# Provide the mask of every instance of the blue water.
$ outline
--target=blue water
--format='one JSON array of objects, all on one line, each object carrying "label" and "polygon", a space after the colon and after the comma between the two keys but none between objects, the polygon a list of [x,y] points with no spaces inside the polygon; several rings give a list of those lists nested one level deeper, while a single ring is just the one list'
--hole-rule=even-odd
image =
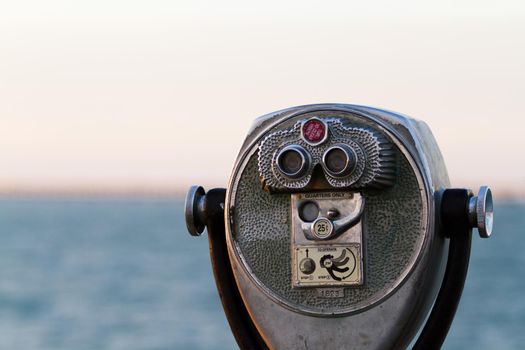
[{"label": "blue water", "polygon": [[[0,349],[127,349],[236,349],[218,299],[210,267],[206,237],[194,238],[187,234],[184,226],[181,200],[37,200],[1,199],[0,204]],[[494,236],[488,240],[475,239],[469,275],[461,304],[444,349],[523,349],[525,342],[525,204],[499,203],[496,207],[496,228]]]}]

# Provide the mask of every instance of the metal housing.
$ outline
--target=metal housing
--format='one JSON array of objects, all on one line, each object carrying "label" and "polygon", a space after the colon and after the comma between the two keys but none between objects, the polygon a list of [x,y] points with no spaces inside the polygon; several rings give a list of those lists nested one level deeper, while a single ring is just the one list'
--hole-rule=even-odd
[{"label": "metal housing", "polygon": [[[270,348],[281,349],[314,348],[331,349],[350,348],[357,349],[385,349],[406,347],[419,328],[434,300],[443,277],[445,259],[448,247],[438,225],[437,210],[440,190],[449,186],[448,175],[440,152],[430,131],[425,123],[392,112],[364,106],[333,104],[319,104],[291,108],[266,115],[257,119],[251,129],[239,153],[227,191],[225,207],[226,236],[229,254],[237,285],[248,310],[258,330]],[[425,234],[418,254],[411,260],[411,267],[400,275],[395,285],[385,289],[380,295],[338,312],[320,312],[295,305],[275,295],[254,277],[233,238],[232,226],[238,175],[243,170],[259,142],[278,125],[306,113],[327,112],[348,113],[376,125],[384,134],[388,135],[402,152],[416,173],[421,192]]]}]

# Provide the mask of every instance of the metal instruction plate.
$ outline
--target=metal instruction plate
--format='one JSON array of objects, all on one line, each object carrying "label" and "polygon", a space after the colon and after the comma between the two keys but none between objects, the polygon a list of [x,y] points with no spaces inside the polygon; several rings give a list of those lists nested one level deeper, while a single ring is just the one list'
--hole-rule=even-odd
[{"label": "metal instruction plate", "polygon": [[336,286],[343,286],[360,285],[363,283],[362,272],[362,261],[360,244],[356,243],[350,243],[339,245],[320,245],[298,246],[294,247],[293,286],[297,287]]}]

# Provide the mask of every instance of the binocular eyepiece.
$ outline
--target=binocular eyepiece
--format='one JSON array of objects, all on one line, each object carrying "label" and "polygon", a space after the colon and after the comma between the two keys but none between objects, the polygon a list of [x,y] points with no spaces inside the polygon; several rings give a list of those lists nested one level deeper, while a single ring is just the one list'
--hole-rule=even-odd
[{"label": "binocular eyepiece", "polygon": [[451,189],[443,158],[429,128],[424,123],[389,111],[354,105],[322,104],[295,107],[266,115],[256,120],[239,153],[227,188],[205,191],[199,186],[191,187],[186,202],[186,223],[191,234],[198,235],[207,227],[215,277],[226,314],[239,346],[244,349],[337,349],[341,348],[372,349],[405,348],[421,328],[415,349],[438,349],[447,333],[460,298],[467,271],[472,227],[477,227],[481,237],[489,237],[492,231],[493,209],[491,190],[483,186],[476,197],[469,189]]},{"label": "binocular eyepiece", "polygon": [[305,149],[299,145],[289,145],[280,151],[276,158],[276,165],[281,174],[290,179],[296,179],[304,177],[310,168],[311,164],[311,157]]},{"label": "binocular eyepiece", "polygon": [[[290,179],[299,179],[305,176],[311,167],[312,159],[311,155],[301,145],[289,145],[284,148],[277,154],[276,161],[276,167],[282,175]],[[330,176],[336,178],[341,178],[349,175],[356,169],[356,152],[349,146],[344,144],[332,145],[323,155],[321,164],[325,172]]]}]

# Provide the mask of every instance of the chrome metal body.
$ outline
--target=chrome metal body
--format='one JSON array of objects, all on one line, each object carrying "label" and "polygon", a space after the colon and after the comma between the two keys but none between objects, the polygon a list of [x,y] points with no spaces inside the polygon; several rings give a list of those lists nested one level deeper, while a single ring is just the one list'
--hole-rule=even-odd
[{"label": "chrome metal body", "polygon": [[[295,233],[301,231],[306,239],[311,240],[319,240],[334,239],[341,235],[359,222],[364,209],[364,198],[358,193],[346,193],[334,192],[338,196],[330,197],[315,196],[319,194],[324,195],[326,194],[331,195],[332,193],[320,192],[322,193],[307,194],[296,194],[292,195],[292,231]],[[312,222],[301,220],[299,213],[303,202],[314,200],[320,209],[320,215]],[[331,230],[320,236],[314,228],[319,220],[327,220]],[[339,209],[336,217],[331,220],[330,215],[336,206]]]},{"label": "chrome metal body", "polygon": [[[354,161],[354,167],[340,173],[334,174],[329,171],[325,172],[326,180],[332,188],[342,189],[350,187],[357,188],[368,186],[387,187],[393,184],[394,163],[392,145],[382,134],[373,129],[346,125],[342,119],[326,117],[322,124],[327,131],[330,127],[331,137],[328,139],[328,130],[320,142],[313,143],[306,140],[302,129],[307,121],[321,121],[316,117],[309,117],[308,120],[297,120],[284,129],[277,129],[272,131],[271,125],[267,133],[263,133],[258,140],[258,158],[259,174],[265,186],[270,190],[276,192],[284,192],[310,190],[308,187],[314,175],[312,172],[319,163],[326,170],[323,159],[326,152],[335,147],[345,144],[344,150],[350,153]],[[295,148],[308,155],[308,165],[305,176],[295,179],[288,176],[283,176],[278,164],[278,157],[290,148]]]},{"label": "chrome metal body", "polygon": [[192,236],[200,236],[204,230],[205,226],[205,220],[204,216],[205,212],[205,193],[204,189],[200,186],[192,186],[189,190],[186,197],[185,204],[185,219],[187,228],[189,232]]},{"label": "chrome metal body", "polygon": [[[362,349],[386,349],[406,347],[421,325],[435,297],[443,276],[445,259],[448,247],[439,227],[436,209],[440,191],[450,185],[442,157],[431,133],[426,124],[392,112],[363,106],[331,104],[323,104],[296,107],[269,114],[256,120],[239,153],[227,191],[225,207],[226,236],[230,258],[237,285],[247,308],[258,330],[271,349],[339,349],[343,348]],[[236,239],[234,227],[236,204],[240,176],[247,166],[250,159],[258,149],[258,145],[279,125],[308,113],[347,113],[375,125],[403,154],[416,175],[421,201],[421,222],[422,238],[415,243],[416,250],[407,266],[392,283],[387,284],[379,291],[349,306],[325,311],[300,304],[278,294],[256,276]],[[344,289],[317,289],[317,294],[328,298],[344,296]],[[309,266],[302,266],[307,271]]]},{"label": "chrome metal body", "polygon": [[[291,195],[292,218],[291,222],[292,282],[293,287],[346,286],[363,284],[363,250],[361,217],[364,206],[364,199],[360,194],[344,192],[316,192],[312,193],[300,193]],[[299,212],[304,202],[313,202],[319,207],[318,218],[311,222],[303,222]],[[315,231],[316,223],[323,222],[327,224],[327,229],[322,236]],[[333,207],[338,207],[338,220],[332,220],[328,218],[328,213]],[[312,268],[305,272],[302,268],[306,261]],[[328,264],[334,261],[335,269]]]},{"label": "chrome metal body", "polygon": [[477,228],[481,238],[488,238],[491,236],[493,227],[493,202],[491,190],[486,186],[481,186],[477,196],[472,196],[469,201],[468,215],[471,226]]}]

